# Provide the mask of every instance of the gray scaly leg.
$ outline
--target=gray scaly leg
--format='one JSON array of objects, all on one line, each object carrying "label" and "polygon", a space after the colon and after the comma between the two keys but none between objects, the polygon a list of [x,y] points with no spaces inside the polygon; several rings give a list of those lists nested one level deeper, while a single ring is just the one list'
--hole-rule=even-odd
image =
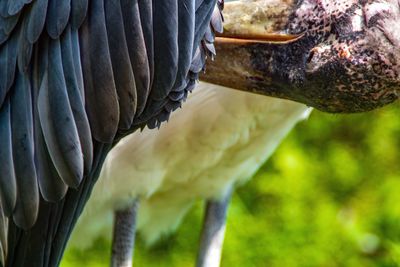
[{"label": "gray scaly leg", "polygon": [[232,190],[232,186],[223,197],[223,198],[217,201],[207,201],[204,221],[201,236],[199,252],[196,267],[219,267],[220,265],[221,256],[223,244],[226,225],[226,217],[227,209],[231,198]]},{"label": "gray scaly leg", "polygon": [[115,212],[114,219],[114,226],[112,246],[111,267],[131,267],[132,265],[133,252],[135,239],[136,222],[136,218],[139,204],[139,200],[135,200],[133,204],[124,210],[120,210]]}]

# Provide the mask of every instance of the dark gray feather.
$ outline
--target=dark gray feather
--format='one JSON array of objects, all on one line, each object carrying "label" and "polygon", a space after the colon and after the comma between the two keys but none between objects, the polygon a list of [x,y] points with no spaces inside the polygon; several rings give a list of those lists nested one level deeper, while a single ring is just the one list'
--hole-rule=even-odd
[{"label": "dark gray feather", "polygon": [[33,126],[31,90],[29,82],[28,75],[19,73],[17,76],[11,97],[11,118],[12,134],[13,156],[17,186],[17,199],[13,218],[15,223],[20,227],[24,229],[30,228],[36,220],[38,212],[39,200],[39,193],[35,166],[34,161],[34,149]]},{"label": "dark gray feather", "polygon": [[[216,1],[214,0],[204,0],[201,6],[200,5],[196,11],[195,31],[194,46],[197,47],[200,43],[201,39],[203,38],[207,28],[210,26],[210,21],[215,5]],[[192,51],[195,52],[195,49]]]},{"label": "dark gray feather", "polygon": [[22,72],[26,72],[29,66],[32,54],[33,45],[29,42],[27,38],[27,34],[28,22],[29,22],[28,17],[25,17],[22,23],[19,35],[18,44],[18,52],[17,50],[18,58],[18,67],[21,73]]},{"label": "dark gray feather", "polygon": [[19,21],[20,13],[16,13],[18,14],[5,18],[4,17],[3,27],[3,31],[6,35],[10,35],[10,34],[14,29],[18,22]]},{"label": "dark gray feather", "polygon": [[84,82],[83,80],[82,67],[80,51],[79,36],[79,34],[77,30],[72,30],[71,33],[71,41],[72,49],[73,59],[76,81],[80,90],[81,98],[84,105],[85,103]]},{"label": "dark gray feather", "polygon": [[[83,91],[83,86],[76,74],[81,72],[81,68],[77,62],[74,62],[76,58],[74,57],[73,46],[79,45],[77,38],[73,41],[72,36],[73,34],[77,35],[77,32],[72,33],[69,25],[61,37],[61,43],[62,63],[69,100],[75,121],[77,128],[84,158],[85,173],[88,173],[91,169],[93,157],[93,148],[89,122],[85,110],[82,91]],[[78,70],[75,69],[77,66]]]},{"label": "dark gray feather", "polygon": [[0,138],[1,142],[0,157],[0,200],[2,204],[3,211],[6,216],[11,216],[15,206],[17,189],[16,186],[16,179],[14,169],[13,157],[12,152],[12,137],[10,117],[10,108],[9,99],[7,98],[4,102],[2,107],[0,111]]},{"label": "dark gray feather", "polygon": [[163,1],[153,0],[153,15],[154,47],[154,62],[155,66],[154,79],[150,95],[151,98],[155,100],[160,100],[165,98],[171,90],[176,78],[178,61],[178,7],[177,0],[165,0]]},{"label": "dark gray feather", "polygon": [[48,4],[48,0],[35,0],[32,4],[29,15],[28,16],[28,24],[26,32],[26,37],[28,41],[32,44],[36,42],[38,39],[43,30],[45,23]]},{"label": "dark gray feather", "polygon": [[[138,0],[121,0],[121,4],[125,28],[126,42],[128,46],[129,56],[134,75],[137,94],[137,113],[139,114],[143,112],[150,90],[150,78],[151,80],[146,46],[141,25],[141,18],[139,12]],[[146,20],[143,24],[148,24]]]},{"label": "dark gray feather", "polygon": [[0,17],[4,17],[3,18],[8,16],[8,4],[6,0],[0,0]]},{"label": "dark gray feather", "polygon": [[70,19],[72,30],[77,30],[82,24],[86,16],[88,8],[89,2],[89,0],[71,0],[71,21]]},{"label": "dark gray feather", "polygon": [[0,30],[0,46],[8,39],[8,35],[5,34],[1,28]]},{"label": "dark gray feather", "polygon": [[5,260],[7,253],[7,234],[8,226],[7,228],[8,223],[8,219],[4,213],[3,214],[3,209],[1,201],[0,203],[0,266],[4,266]]},{"label": "dark gray feather", "polygon": [[195,0],[195,7],[196,11],[197,11],[199,7],[203,4],[204,0]]},{"label": "dark gray feather", "polygon": [[[124,29],[124,25],[120,1],[116,0],[117,1],[105,1],[105,13],[106,23],[110,53],[112,65],[116,88],[119,99],[120,118],[119,119],[119,128],[125,130],[130,129],[135,115],[137,101],[135,77],[133,72],[128,50],[127,42]],[[140,68],[145,68],[145,66],[139,64]],[[130,44],[131,47],[137,47],[133,44]]]},{"label": "dark gray feather", "polygon": [[91,127],[93,138],[101,142],[108,143],[112,143],[118,128],[119,118],[119,108],[118,99],[115,86],[108,44],[103,1],[91,1],[89,7],[87,19],[83,24],[80,31],[80,44],[82,53],[81,55],[85,89],[86,109]]},{"label": "dark gray feather", "polygon": [[145,42],[150,74],[150,86],[149,90],[150,90],[152,83],[154,75],[154,51],[153,28],[153,20],[152,13],[153,15],[152,6],[152,1],[144,0],[138,0],[139,9],[141,26],[142,26],[143,35]]},{"label": "dark gray feather", "polygon": [[24,5],[29,3],[33,1],[31,0],[11,0],[13,1],[8,1],[8,14],[10,15],[14,15],[20,12],[24,6]]},{"label": "dark gray feather", "polygon": [[58,38],[64,30],[69,20],[71,9],[71,0],[50,0],[48,7],[47,13],[46,24],[47,31],[50,37],[54,39]]},{"label": "dark gray feather", "polygon": [[177,74],[176,79],[173,90],[176,91],[182,91],[186,85],[186,77],[188,73],[191,63],[194,37],[195,25],[195,5],[193,0],[180,0],[178,2],[178,6],[179,18],[178,16],[179,28],[178,40],[179,48],[179,57]]},{"label": "dark gray feather", "polygon": [[49,42],[48,71],[42,81],[38,97],[38,108],[41,126],[50,156],[60,176],[67,185],[71,187],[77,187],[80,183],[83,177],[84,167],[82,151],[77,128],[71,108],[62,67],[61,50],[59,40],[52,40]]},{"label": "dark gray feather", "polygon": [[51,202],[56,202],[61,200],[65,195],[67,191],[68,187],[66,183],[62,179],[56,169],[54,165],[52,160],[49,155],[50,154],[47,148],[43,135],[42,130],[39,128],[35,134],[35,144],[36,148],[35,152],[36,156],[36,166],[37,170],[38,182],[41,194],[44,200]]},{"label": "dark gray feather", "polygon": [[[49,155],[41,128],[38,109],[38,105],[33,105],[34,127],[35,149],[35,161],[39,187],[42,196],[44,200],[52,202],[58,201],[64,197],[67,191],[68,187],[63,181],[55,168],[53,163]],[[34,55],[34,62],[32,74],[32,81],[33,103],[38,103],[38,96],[42,78],[48,66],[48,38],[41,41],[41,45],[36,47]],[[38,52],[43,50],[43,53]]]},{"label": "dark gray feather", "polygon": [[0,67],[1,65],[0,72],[0,106],[1,106],[7,93],[8,93],[9,89],[13,83],[16,69],[17,53],[17,45],[18,35],[15,33],[7,43],[0,47]]}]

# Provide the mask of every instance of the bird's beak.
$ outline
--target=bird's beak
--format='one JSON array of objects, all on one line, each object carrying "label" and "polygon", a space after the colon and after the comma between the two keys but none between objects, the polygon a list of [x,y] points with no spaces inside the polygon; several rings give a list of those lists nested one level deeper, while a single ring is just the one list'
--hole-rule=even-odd
[{"label": "bird's beak", "polygon": [[274,33],[256,34],[237,34],[223,33],[217,35],[215,42],[220,46],[225,43],[235,44],[239,45],[254,44],[285,44],[290,43],[299,39],[303,35],[295,35]]},{"label": "bird's beak", "polygon": [[301,39],[302,35],[276,34],[243,34],[239,35],[223,34],[216,37],[215,45],[217,56],[213,61],[208,61],[205,72],[200,76],[200,80],[219,85],[248,92],[294,100],[303,102],[300,99],[293,98],[292,94],[287,94],[283,88],[276,89],[272,83],[273,73],[268,73],[268,69],[263,69],[263,59],[268,57],[268,53],[272,54],[276,48],[291,44]]},{"label": "bird's beak", "polygon": [[295,1],[267,1],[249,1],[245,2],[239,1],[226,3],[224,9],[224,29],[223,33],[217,35],[215,42],[215,46],[217,54],[215,60],[207,62],[205,73],[200,78],[201,80],[231,88],[265,95],[301,101],[303,99],[297,99],[281,89],[276,89],[271,86],[272,73],[271,74],[261,66],[264,60],[268,58],[268,53],[272,54],[280,47],[284,47],[300,40],[303,35],[291,35],[285,33],[285,28],[291,14],[296,5]]}]

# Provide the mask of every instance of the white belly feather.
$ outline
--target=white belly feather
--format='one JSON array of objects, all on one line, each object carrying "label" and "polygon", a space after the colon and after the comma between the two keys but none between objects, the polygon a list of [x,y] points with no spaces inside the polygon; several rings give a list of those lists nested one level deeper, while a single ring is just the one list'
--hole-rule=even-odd
[{"label": "white belly feather", "polygon": [[284,100],[255,95],[201,82],[182,109],[174,112],[169,122],[162,125],[159,131],[146,129],[126,137],[109,153],[100,178],[73,234],[71,242],[73,246],[82,247],[90,245],[94,238],[111,232],[113,209],[123,208],[137,196],[141,197],[138,228],[144,238],[149,242],[156,240],[160,234],[175,229],[194,201],[198,199],[217,198],[232,184],[242,183],[251,177],[273,152],[282,140],[298,121],[306,118],[311,110],[304,105]]}]

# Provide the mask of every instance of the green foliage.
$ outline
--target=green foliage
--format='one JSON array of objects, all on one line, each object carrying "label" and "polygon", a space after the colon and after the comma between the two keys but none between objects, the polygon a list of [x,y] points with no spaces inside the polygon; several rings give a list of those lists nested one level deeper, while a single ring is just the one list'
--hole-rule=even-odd
[{"label": "green foliage", "polygon": [[[315,111],[308,120],[297,127],[251,181],[237,190],[230,208],[222,266],[251,266],[330,267],[346,266],[351,267],[385,267],[400,266],[400,167],[398,163],[400,156],[400,105],[393,105],[386,108],[365,114],[351,115],[328,115]],[[135,253],[135,266],[168,266],[181,267],[194,266],[201,223],[202,207],[199,202],[185,220],[178,232],[152,248],[145,248],[139,239]],[[84,252],[68,251],[61,267],[78,266],[98,267],[109,265],[109,243],[100,239],[93,248]]]}]

